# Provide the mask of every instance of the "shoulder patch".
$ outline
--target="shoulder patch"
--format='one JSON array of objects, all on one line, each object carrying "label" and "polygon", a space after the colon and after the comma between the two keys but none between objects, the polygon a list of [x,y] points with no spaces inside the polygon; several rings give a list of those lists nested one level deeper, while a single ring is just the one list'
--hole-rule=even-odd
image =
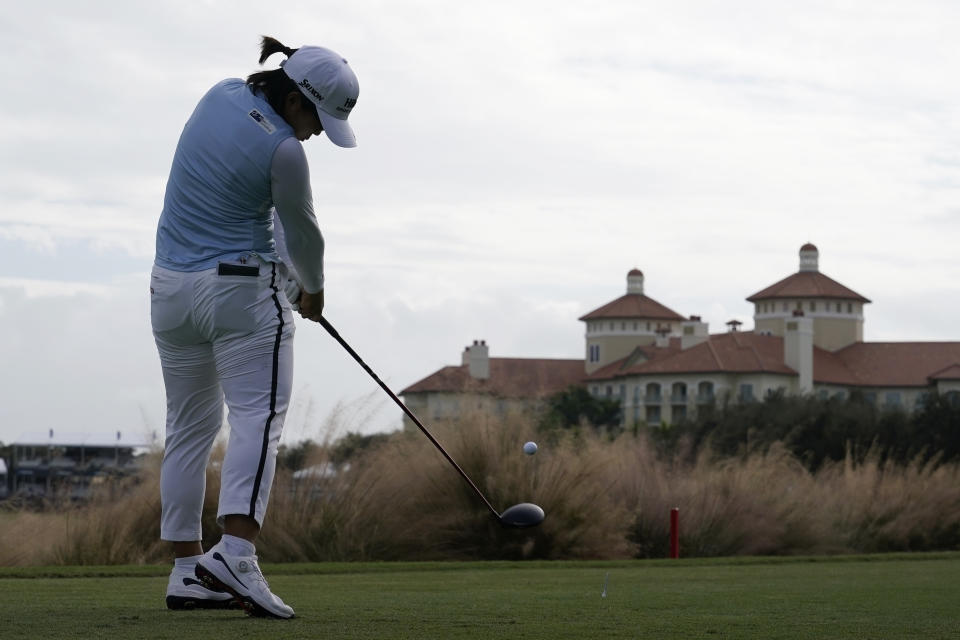
[{"label": "shoulder patch", "polygon": [[255,122],[269,134],[273,134],[276,130],[276,127],[257,109],[253,109],[248,114]]}]

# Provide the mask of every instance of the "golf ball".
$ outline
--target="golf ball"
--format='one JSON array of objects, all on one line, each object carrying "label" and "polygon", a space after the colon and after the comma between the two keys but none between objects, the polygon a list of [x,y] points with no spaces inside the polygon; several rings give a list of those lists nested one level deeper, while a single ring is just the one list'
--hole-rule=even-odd
[{"label": "golf ball", "polygon": [[536,453],[538,449],[537,444],[531,441],[527,441],[523,446],[524,453],[528,455],[532,455]]}]

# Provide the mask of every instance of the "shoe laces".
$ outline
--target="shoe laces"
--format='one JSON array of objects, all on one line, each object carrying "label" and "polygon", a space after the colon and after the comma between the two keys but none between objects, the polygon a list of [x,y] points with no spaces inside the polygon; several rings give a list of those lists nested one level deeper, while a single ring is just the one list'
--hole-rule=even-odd
[{"label": "shoe laces", "polygon": [[253,571],[251,572],[254,578],[258,580],[263,583],[265,587],[269,589],[269,585],[267,581],[263,575],[259,567],[258,558],[255,554],[252,558],[252,565]]}]

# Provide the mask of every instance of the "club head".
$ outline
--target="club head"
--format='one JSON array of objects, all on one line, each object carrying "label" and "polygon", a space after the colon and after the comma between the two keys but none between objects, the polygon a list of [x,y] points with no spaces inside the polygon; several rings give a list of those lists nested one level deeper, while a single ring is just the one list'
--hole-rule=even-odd
[{"label": "club head", "polygon": [[500,522],[504,527],[513,528],[527,528],[539,525],[545,519],[545,514],[542,508],[537,505],[530,503],[521,503],[504,510],[500,516]]}]

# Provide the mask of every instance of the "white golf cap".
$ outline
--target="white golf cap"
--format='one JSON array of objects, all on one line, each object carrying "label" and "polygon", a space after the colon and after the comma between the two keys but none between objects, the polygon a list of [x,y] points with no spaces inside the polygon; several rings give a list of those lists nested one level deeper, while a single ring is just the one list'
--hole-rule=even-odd
[{"label": "white golf cap", "polygon": [[332,50],[315,46],[302,46],[281,65],[285,72],[297,85],[301,92],[309,98],[316,107],[319,118],[328,137],[333,143],[341,147],[356,147],[356,139],[347,119],[358,98],[359,86],[356,76],[344,58]]}]

